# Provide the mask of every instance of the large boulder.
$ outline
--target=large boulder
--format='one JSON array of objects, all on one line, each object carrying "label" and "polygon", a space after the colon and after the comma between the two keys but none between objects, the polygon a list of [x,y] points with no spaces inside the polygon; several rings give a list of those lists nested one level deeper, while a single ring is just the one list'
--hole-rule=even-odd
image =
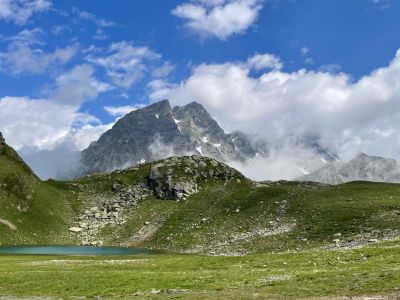
[{"label": "large boulder", "polygon": [[146,178],[146,184],[153,192],[156,197],[161,199],[180,200],[184,200],[190,196],[198,192],[202,184],[210,180],[217,180],[228,181],[235,178],[238,179],[244,178],[239,172],[232,168],[211,158],[204,157],[193,155],[194,156],[173,157],[163,160],[151,165],[149,174]]},{"label": "large boulder", "polygon": [[150,173],[146,180],[149,187],[154,193],[157,198],[165,199],[178,200],[185,199],[191,195],[198,192],[198,187],[197,183],[193,180],[182,178],[179,180],[174,180],[172,170],[167,170],[165,173],[162,168],[166,166],[162,164],[156,164],[151,166]]}]

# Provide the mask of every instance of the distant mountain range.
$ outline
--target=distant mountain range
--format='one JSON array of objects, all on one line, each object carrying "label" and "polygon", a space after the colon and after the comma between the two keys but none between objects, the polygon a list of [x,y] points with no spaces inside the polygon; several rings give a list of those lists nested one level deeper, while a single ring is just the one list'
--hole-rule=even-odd
[{"label": "distant mountain range", "polygon": [[[193,155],[200,155],[210,157],[225,163],[239,162],[243,164],[264,163],[263,159],[269,156],[271,152],[275,153],[287,147],[284,140],[272,142],[252,137],[240,131],[226,133],[201,104],[194,102],[182,107],[172,107],[167,99],[138,110],[132,111],[117,121],[113,128],[106,132],[81,153],[81,166],[82,172],[78,175],[113,171],[152,161],[174,156]],[[343,162],[337,154],[330,152],[318,144],[317,140],[309,136],[295,138],[292,144],[300,149],[311,149],[315,156],[304,158],[300,155],[293,162],[299,180],[319,182],[329,184],[337,184],[352,181],[363,180],[381,182],[400,182],[400,166],[395,160],[371,156],[361,153],[348,162]]]},{"label": "distant mountain range", "polygon": [[364,181],[385,182],[400,183],[400,164],[396,161],[397,160],[374,156],[369,156],[363,153],[359,153],[357,156],[348,162],[340,162],[340,161],[332,163],[309,174],[298,178],[301,180],[319,182],[329,184],[337,184],[354,181]]}]

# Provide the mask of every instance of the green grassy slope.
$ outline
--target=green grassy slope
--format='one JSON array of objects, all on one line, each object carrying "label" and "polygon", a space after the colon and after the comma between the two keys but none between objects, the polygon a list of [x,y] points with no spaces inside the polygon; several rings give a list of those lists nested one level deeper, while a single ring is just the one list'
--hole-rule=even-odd
[{"label": "green grassy slope", "polygon": [[[99,239],[110,245],[136,246],[158,248],[179,252],[214,254],[240,254],[309,249],[317,247],[350,247],[372,243],[376,240],[395,239],[400,237],[400,185],[365,182],[356,182],[335,186],[326,186],[312,183],[290,182],[280,182],[264,184],[256,184],[239,175],[228,182],[216,179],[202,179],[200,183],[201,190],[184,201],[161,200],[150,195],[129,213],[127,221],[123,226],[117,225],[109,225],[100,232]],[[146,164],[135,170],[126,170],[115,173],[95,175],[73,182],[82,186],[82,198],[102,192],[105,198],[112,193],[112,187],[115,182],[128,186],[140,183],[150,170],[150,164]],[[174,174],[182,174],[181,165],[174,168]]]},{"label": "green grassy slope", "polygon": [[[255,183],[234,172],[229,179],[223,174],[216,176],[201,175],[195,179],[200,188],[198,193],[191,195],[187,200],[179,201],[157,199],[151,193],[136,206],[128,210],[123,224],[108,225],[101,229],[96,238],[108,245],[136,246],[156,248],[179,252],[213,254],[242,254],[292,250],[297,251],[307,249],[365,245],[376,240],[395,239],[400,237],[400,185],[364,182],[356,182],[335,186],[296,182]],[[6,146],[0,154],[0,231],[0,244],[79,244],[78,236],[68,232],[68,228],[76,224],[84,209],[91,205],[96,205],[95,199],[108,199],[116,196],[115,185],[127,188],[141,184],[149,174],[152,164],[145,164],[135,168],[111,173],[95,174],[72,182],[40,181],[12,149]],[[185,158],[156,162],[165,165],[164,171],[171,175],[174,180],[191,180],[195,177],[185,171]],[[197,166],[193,171],[203,174],[215,173],[216,167],[206,159],[203,167]],[[227,167],[219,165],[223,169],[230,171]]]},{"label": "green grassy slope", "polygon": [[[337,186],[311,188],[307,185],[288,183],[266,187],[258,187],[248,182],[242,183],[232,182],[225,186],[218,183],[206,184],[198,194],[192,196],[185,202],[178,202],[161,200],[150,197],[141,203],[137,209],[130,215],[128,223],[124,227],[114,226],[103,231],[104,239],[113,245],[136,245],[188,252],[237,254],[309,249],[316,247],[336,247],[364,245],[378,240],[396,238],[400,238],[400,185],[372,183],[353,183]],[[145,227],[152,227],[157,230],[146,240],[140,243],[131,243],[131,237]]]},{"label": "green grassy slope", "polygon": [[39,180],[13,149],[6,145],[0,152],[0,244],[29,244],[61,242],[71,240],[72,236],[67,232],[67,224],[72,222],[76,215],[73,210],[71,203],[75,196],[70,192],[57,188],[50,183],[46,183]]}]

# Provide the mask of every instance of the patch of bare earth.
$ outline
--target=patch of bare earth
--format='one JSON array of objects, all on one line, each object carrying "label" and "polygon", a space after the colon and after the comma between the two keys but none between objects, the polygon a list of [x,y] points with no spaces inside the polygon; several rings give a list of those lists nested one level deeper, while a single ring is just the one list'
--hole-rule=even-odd
[{"label": "patch of bare earth", "polygon": [[15,231],[17,230],[17,227],[9,221],[4,219],[1,219],[0,217],[0,223],[7,226],[10,230]]},{"label": "patch of bare earth", "polygon": [[164,222],[159,222],[155,223],[151,223],[143,225],[135,234],[130,237],[128,241],[123,244],[126,246],[133,246],[138,245],[145,241],[149,240],[162,226]]}]

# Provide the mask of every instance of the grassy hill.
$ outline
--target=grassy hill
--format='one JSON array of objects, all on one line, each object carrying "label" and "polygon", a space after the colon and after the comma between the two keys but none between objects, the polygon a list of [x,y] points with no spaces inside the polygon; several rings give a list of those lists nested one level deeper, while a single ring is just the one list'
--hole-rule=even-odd
[{"label": "grassy hill", "polygon": [[67,233],[66,228],[68,223],[72,223],[76,216],[76,211],[74,211],[74,196],[70,193],[60,188],[49,183],[43,182],[38,178],[11,147],[4,145],[0,150],[0,244],[13,244],[62,243],[65,239],[70,240],[75,238]]},{"label": "grassy hill", "polygon": [[245,178],[238,172],[212,159],[197,156],[166,159],[158,162],[112,173],[96,174],[71,182],[40,181],[10,147],[5,146],[0,155],[0,205],[5,208],[0,212],[0,243],[5,244],[98,244],[148,247],[176,252],[237,255],[275,251],[300,251],[306,249],[351,247],[373,243],[380,240],[397,239],[400,235],[400,185],[365,182],[356,182],[334,186],[305,182],[273,182],[255,183]]}]

